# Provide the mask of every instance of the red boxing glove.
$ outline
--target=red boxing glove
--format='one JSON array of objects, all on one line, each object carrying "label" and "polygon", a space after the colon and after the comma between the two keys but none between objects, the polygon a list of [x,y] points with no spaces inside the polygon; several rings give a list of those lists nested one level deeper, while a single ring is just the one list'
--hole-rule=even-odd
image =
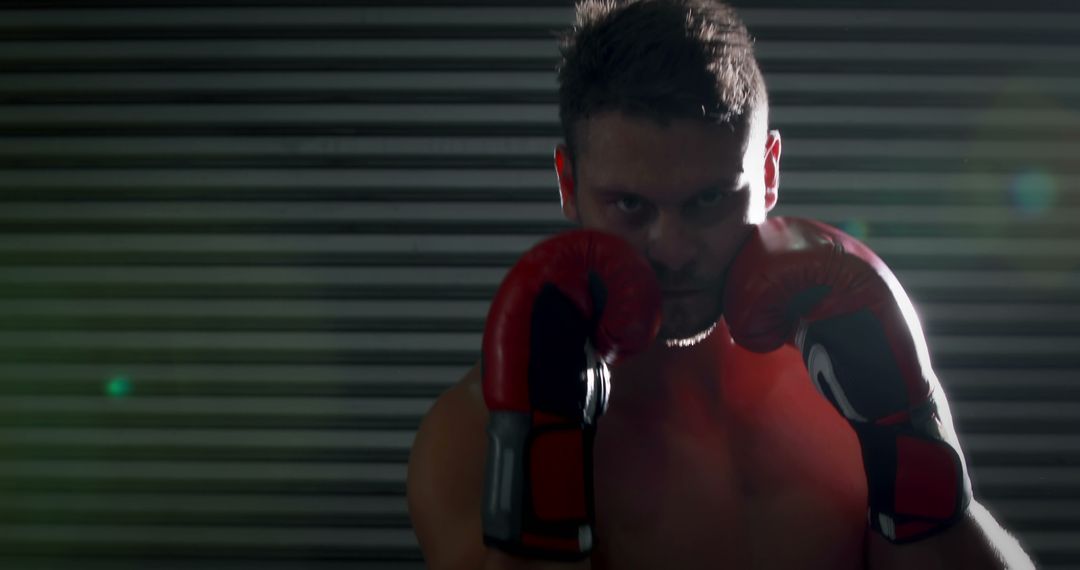
[{"label": "red boxing glove", "polygon": [[971,500],[970,482],[947,405],[930,364],[929,355],[918,318],[904,290],[886,265],[866,246],[838,230],[816,221],[779,217],[762,223],[743,247],[730,267],[724,297],[724,314],[735,342],[756,352],[769,352],[788,342],[800,348],[815,386],[847,418],[860,440],[867,479],[870,526],[894,543],[911,542],[943,530],[960,519]]},{"label": "red boxing glove", "polygon": [[648,347],[660,329],[661,295],[650,265],[628,244],[613,235],[579,229],[550,238],[526,252],[504,279],[490,308],[483,339],[482,371],[484,398],[490,412],[483,520],[485,544],[528,557],[569,560],[585,558],[591,552],[593,524],[592,449],[596,424],[608,401],[609,385],[606,365]]}]

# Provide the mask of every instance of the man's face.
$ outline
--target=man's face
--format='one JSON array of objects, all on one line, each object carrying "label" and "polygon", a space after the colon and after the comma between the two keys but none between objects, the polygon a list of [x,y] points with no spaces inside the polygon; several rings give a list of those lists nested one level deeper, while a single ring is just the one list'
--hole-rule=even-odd
[{"label": "man's face", "polygon": [[[623,237],[649,260],[659,280],[663,294],[662,338],[671,341],[693,338],[710,329],[721,315],[721,295],[727,268],[743,241],[775,202],[775,175],[767,179],[767,170],[774,174],[776,163],[766,168],[772,136],[751,137],[751,143],[727,127],[689,120],[675,120],[663,125],[650,119],[609,112],[590,117],[580,127],[575,173],[564,146],[555,151],[565,217],[585,227],[606,231]],[[776,136],[775,159],[779,159],[779,140]]]}]

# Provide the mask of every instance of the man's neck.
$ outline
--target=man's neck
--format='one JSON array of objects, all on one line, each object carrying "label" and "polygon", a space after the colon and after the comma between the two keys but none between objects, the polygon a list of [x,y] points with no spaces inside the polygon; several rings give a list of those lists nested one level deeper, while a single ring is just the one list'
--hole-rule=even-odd
[{"label": "man's neck", "polygon": [[646,351],[616,366],[612,371],[613,400],[648,402],[659,407],[677,394],[696,393],[707,393],[715,391],[722,375],[723,360],[734,344],[726,326],[721,320],[710,334],[699,342],[688,346],[668,346],[664,340],[658,340]]}]

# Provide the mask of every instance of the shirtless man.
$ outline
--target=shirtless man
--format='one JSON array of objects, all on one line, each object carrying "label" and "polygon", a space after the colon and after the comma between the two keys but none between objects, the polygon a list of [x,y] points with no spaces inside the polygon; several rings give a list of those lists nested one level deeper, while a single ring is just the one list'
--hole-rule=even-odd
[{"label": "shirtless man", "polygon": [[[438,398],[421,425],[410,457],[408,491],[410,513],[427,565],[435,570],[736,568],[745,569],[1033,568],[1024,552],[972,495],[946,402],[929,364],[918,323],[892,275],[868,249],[827,227],[800,220],[765,219],[778,197],[781,135],[767,129],[767,96],[746,30],[730,8],[709,0],[641,0],[637,2],[589,1],[578,6],[577,23],[563,41],[560,71],[560,112],[565,140],[554,152],[563,215],[588,231],[571,232],[537,246],[511,271],[492,305],[484,338],[484,361]],[[790,267],[801,276],[827,259],[835,271],[802,279],[791,292],[771,288]],[[609,384],[600,365],[581,367],[594,354],[611,363]]]}]

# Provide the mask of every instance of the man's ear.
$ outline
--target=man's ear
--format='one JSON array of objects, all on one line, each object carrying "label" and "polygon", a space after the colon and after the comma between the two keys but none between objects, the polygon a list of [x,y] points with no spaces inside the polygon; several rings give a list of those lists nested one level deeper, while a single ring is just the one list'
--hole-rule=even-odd
[{"label": "man's ear", "polygon": [[559,188],[561,207],[565,218],[576,224],[580,223],[576,200],[576,186],[573,171],[573,167],[568,148],[565,144],[560,144],[555,148],[554,159],[555,167]]},{"label": "man's ear", "polygon": [[779,168],[782,146],[780,132],[777,130],[770,130],[767,135],[766,147],[764,160],[765,188],[765,205],[766,211],[771,211],[776,205],[778,201],[778,193],[780,178],[780,166]]}]

